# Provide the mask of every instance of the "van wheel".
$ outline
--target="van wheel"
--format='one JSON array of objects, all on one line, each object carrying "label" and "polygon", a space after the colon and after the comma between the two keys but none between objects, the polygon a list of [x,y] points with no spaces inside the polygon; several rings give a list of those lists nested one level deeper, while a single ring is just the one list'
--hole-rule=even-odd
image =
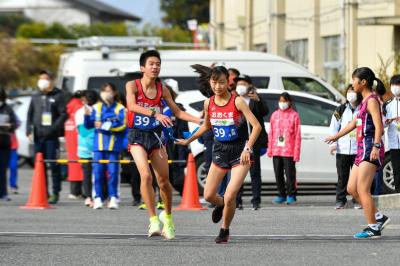
[{"label": "van wheel", "polygon": [[383,186],[382,190],[383,194],[388,194],[395,193],[394,180],[392,163],[391,162],[391,158],[389,154],[388,153],[385,157],[384,163],[383,174]]},{"label": "van wheel", "polygon": [[199,195],[203,195],[205,183],[206,183],[207,173],[206,169],[205,168],[204,154],[199,154],[196,158],[196,167],[197,181],[198,185]]}]

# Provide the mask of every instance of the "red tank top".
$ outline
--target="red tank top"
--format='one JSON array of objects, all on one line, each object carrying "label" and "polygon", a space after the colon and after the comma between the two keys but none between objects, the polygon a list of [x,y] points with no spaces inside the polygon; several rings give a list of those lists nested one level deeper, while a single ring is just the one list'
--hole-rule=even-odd
[{"label": "red tank top", "polygon": [[[156,82],[156,86],[157,92],[156,97],[152,99],[149,98],[144,94],[142,85],[140,79],[134,81],[136,85],[137,89],[136,98],[136,104],[147,109],[153,110],[158,113],[162,113],[162,105],[161,101],[162,95],[162,86],[161,82]],[[144,130],[151,130],[161,125],[160,124],[159,121],[152,117],[141,114],[135,113],[129,110],[128,117],[128,127],[132,129],[132,127]]]},{"label": "red tank top", "polygon": [[213,130],[214,136],[216,140],[221,141],[232,141],[237,139],[241,136],[240,128],[243,123],[243,116],[241,112],[237,109],[235,104],[235,100],[237,96],[231,94],[230,98],[227,104],[223,106],[218,106],[215,102],[215,95],[210,98],[208,113]]}]

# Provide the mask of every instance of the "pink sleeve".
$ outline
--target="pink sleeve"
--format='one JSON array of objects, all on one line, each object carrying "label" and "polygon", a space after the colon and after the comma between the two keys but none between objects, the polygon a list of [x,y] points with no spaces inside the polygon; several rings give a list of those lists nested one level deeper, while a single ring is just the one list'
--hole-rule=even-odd
[{"label": "pink sleeve", "polygon": [[299,117],[297,113],[295,113],[295,135],[294,152],[294,161],[297,162],[300,160],[301,141],[301,126]]},{"label": "pink sleeve", "polygon": [[274,121],[275,117],[274,112],[271,116],[270,121],[270,126],[268,140],[268,146],[267,153],[268,157],[272,157],[272,153],[274,141]]}]

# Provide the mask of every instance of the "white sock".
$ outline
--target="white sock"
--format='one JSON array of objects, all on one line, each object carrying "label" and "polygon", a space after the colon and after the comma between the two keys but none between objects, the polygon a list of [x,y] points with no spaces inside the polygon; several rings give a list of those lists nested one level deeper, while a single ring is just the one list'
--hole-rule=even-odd
[{"label": "white sock", "polygon": [[374,230],[379,231],[379,225],[377,224],[368,224],[368,227],[372,228]]},{"label": "white sock", "polygon": [[375,219],[379,219],[383,218],[383,214],[379,211],[378,210],[375,214]]}]

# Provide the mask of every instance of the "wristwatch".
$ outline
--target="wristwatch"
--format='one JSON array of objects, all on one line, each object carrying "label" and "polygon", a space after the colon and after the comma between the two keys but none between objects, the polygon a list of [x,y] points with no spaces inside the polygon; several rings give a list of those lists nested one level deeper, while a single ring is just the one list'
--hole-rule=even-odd
[{"label": "wristwatch", "polygon": [[248,152],[252,154],[253,153],[253,149],[247,146],[245,146],[243,150],[244,151]]},{"label": "wristwatch", "polygon": [[373,146],[379,149],[380,149],[382,145],[380,144],[382,143],[374,143]]},{"label": "wristwatch", "polygon": [[152,110],[152,112],[150,116],[153,117],[155,116],[156,112],[155,110]]}]

